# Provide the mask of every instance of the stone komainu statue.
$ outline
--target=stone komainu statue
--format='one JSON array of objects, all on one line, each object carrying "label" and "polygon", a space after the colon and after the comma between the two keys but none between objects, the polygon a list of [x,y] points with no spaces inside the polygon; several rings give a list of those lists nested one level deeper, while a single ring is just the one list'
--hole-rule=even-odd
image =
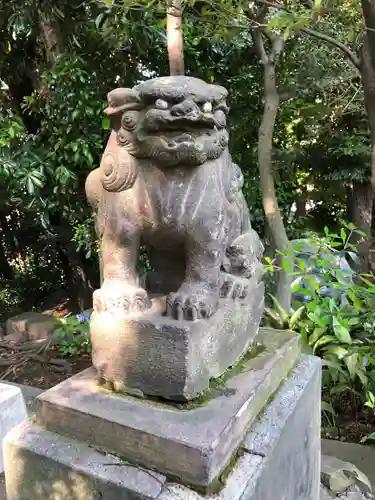
[{"label": "stone komainu statue", "polygon": [[[106,113],[112,117],[112,131],[99,168],[89,175],[86,185],[87,197],[96,214],[97,232],[101,242],[102,270],[102,287],[94,293],[94,309],[96,313],[120,310],[130,313],[147,309],[150,303],[147,292],[167,294],[167,315],[179,320],[194,320],[211,317],[218,308],[220,296],[242,300],[261,279],[263,247],[257,235],[251,227],[248,209],[242,193],[243,178],[240,168],[232,162],[228,149],[226,90],[222,87],[208,84],[198,79],[187,77],[162,77],[143,82],[132,89],[119,88],[109,93]],[[153,272],[147,277],[146,290],[141,287],[137,269],[138,252],[142,244],[148,248]]]}]

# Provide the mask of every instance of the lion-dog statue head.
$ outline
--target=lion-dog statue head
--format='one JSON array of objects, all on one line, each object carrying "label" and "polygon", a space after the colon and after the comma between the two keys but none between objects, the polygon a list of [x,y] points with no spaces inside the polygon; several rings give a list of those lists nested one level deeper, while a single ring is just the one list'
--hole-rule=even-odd
[{"label": "lion-dog statue head", "polygon": [[[226,127],[228,108],[225,101],[228,92],[225,88],[215,85],[211,85],[193,77],[173,77],[173,83],[169,77],[161,77],[141,83],[132,89],[118,88],[109,93],[108,98],[109,106],[106,110],[106,114],[112,117],[118,145],[135,158],[151,160],[155,163],[170,167],[181,165],[199,166],[210,160],[216,160],[228,146],[228,134]],[[129,188],[134,184],[136,177],[136,163],[127,161],[127,168],[123,168],[120,158],[108,150],[102,161],[102,180],[104,188],[110,191],[118,191]]]}]

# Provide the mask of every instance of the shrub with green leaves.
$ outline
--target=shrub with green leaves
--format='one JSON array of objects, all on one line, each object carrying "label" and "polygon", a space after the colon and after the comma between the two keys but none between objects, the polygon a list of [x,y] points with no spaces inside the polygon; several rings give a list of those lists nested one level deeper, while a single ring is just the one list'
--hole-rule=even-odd
[{"label": "shrub with green leaves", "polygon": [[58,345],[62,356],[66,357],[78,355],[87,353],[87,354],[91,353],[91,344],[89,324],[90,316],[92,315],[85,313],[81,313],[76,315],[70,315],[64,318],[57,318],[57,320],[61,326],[55,330],[54,335],[58,342]]},{"label": "shrub with green leaves", "polygon": [[[273,297],[274,308],[268,308],[266,312],[267,321],[280,328],[289,328],[299,332],[306,348],[312,353],[323,358],[323,386],[333,395],[349,391],[364,403],[369,392],[375,392],[375,280],[373,275],[362,275],[356,272],[353,265],[358,262],[356,245],[352,241],[354,236],[364,236],[351,223],[342,228],[339,234],[332,234],[326,227],[323,238],[315,235],[304,241],[302,246],[291,244],[290,250],[282,254],[285,258],[284,265],[295,278],[292,285],[292,290],[296,297],[290,314],[283,310]],[[275,270],[274,262],[268,260],[268,271]],[[306,252],[306,247],[310,248],[310,252]]]}]

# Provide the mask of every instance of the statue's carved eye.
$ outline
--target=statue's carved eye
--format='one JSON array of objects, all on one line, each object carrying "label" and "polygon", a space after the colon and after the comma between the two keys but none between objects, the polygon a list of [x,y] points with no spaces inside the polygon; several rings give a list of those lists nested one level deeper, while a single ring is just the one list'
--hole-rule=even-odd
[{"label": "statue's carved eye", "polygon": [[203,112],[207,113],[211,113],[212,111],[212,103],[210,102],[205,102],[203,105],[202,110],[203,108]]},{"label": "statue's carved eye", "polygon": [[157,99],[155,103],[155,107],[158,109],[165,110],[169,108],[168,102],[162,99]]}]

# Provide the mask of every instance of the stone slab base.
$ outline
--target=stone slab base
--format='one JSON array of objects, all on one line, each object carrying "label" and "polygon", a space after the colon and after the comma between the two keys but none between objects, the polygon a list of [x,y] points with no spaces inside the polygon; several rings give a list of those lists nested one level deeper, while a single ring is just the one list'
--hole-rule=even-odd
[{"label": "stone slab base", "polygon": [[[8,500],[216,500],[319,500],[320,474],[320,389],[321,369],[319,360],[309,356],[303,356],[260,417],[253,425],[238,451],[238,458],[221,478],[223,486],[217,494],[204,496],[191,489],[168,481],[166,477],[153,471],[130,465],[125,461],[110,455],[101,453],[84,443],[40,428],[31,423],[23,424],[9,433],[5,440],[5,459]],[[166,458],[172,463],[177,457],[166,450]]]},{"label": "stone slab base", "polygon": [[209,387],[210,378],[219,376],[238,360],[254,341],[257,335],[264,307],[264,284],[260,283],[251,289],[251,294],[244,300],[220,299],[219,310],[209,318],[196,321],[176,320],[153,312],[155,306],[149,311],[116,317],[110,312],[94,313],[91,319],[90,326],[93,351],[93,363],[100,377],[113,384],[118,391],[132,393],[136,391],[147,395],[179,400],[190,400]]},{"label": "stone slab base", "polygon": [[[27,420],[27,410],[21,390],[17,387],[12,386],[0,383],[0,443],[5,436],[12,428],[17,426],[26,420]],[[0,474],[4,469],[3,456],[0,452]]]},{"label": "stone slab base", "polygon": [[[241,456],[219,494],[207,498],[211,500],[320,500],[320,439],[321,361],[315,357],[303,356],[262,415],[252,427],[241,447]],[[182,486],[167,484],[158,500],[209,500]]]},{"label": "stone slab base", "polygon": [[98,452],[87,445],[71,439],[43,430],[29,422],[16,428],[8,434],[4,442],[5,469],[7,500],[134,500],[154,500],[161,494],[165,479],[162,475],[152,472],[144,471],[136,467],[129,465],[113,456]]},{"label": "stone slab base", "polygon": [[244,437],[249,427],[257,417],[294,365],[300,354],[299,336],[291,332],[262,328],[260,340],[264,343],[264,350],[238,367],[238,371],[215,389],[198,405],[177,408],[169,404],[117,395],[97,387],[94,370],[89,369],[73,377],[37,397],[39,407],[36,413],[37,423],[50,431],[70,436],[99,448],[118,454],[131,462],[156,470],[183,483],[207,490],[225,468]]}]

